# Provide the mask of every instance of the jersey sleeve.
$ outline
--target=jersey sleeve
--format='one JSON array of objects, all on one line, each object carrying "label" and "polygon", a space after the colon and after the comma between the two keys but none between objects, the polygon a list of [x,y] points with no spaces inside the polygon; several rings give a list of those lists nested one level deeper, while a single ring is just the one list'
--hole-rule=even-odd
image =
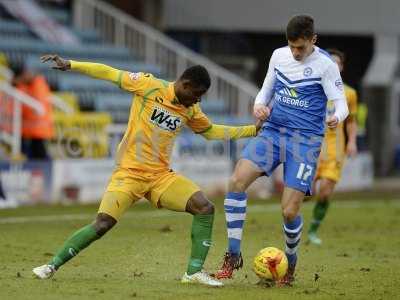
[{"label": "jersey sleeve", "polygon": [[212,125],[211,121],[209,119],[202,111],[199,105],[197,104],[193,106],[193,112],[191,118],[188,120],[187,125],[189,127],[196,133],[202,133],[208,130]]},{"label": "jersey sleeve", "polygon": [[345,97],[344,90],[344,86],[340,73],[338,66],[334,63],[330,63],[328,67],[324,74],[323,74],[321,83],[324,91],[327,97],[327,99],[335,101],[335,100],[342,99],[346,99]]},{"label": "jersey sleeve", "polygon": [[339,122],[344,121],[348,114],[348,108],[346,98],[344,92],[344,85],[337,64],[332,62],[329,65],[327,69],[323,74],[321,82],[324,91],[327,98],[328,99],[333,101],[335,108],[335,112],[334,114],[337,118]]},{"label": "jersey sleeve", "polygon": [[145,90],[146,90],[151,87],[154,81],[154,77],[152,74],[140,72],[134,73],[136,72],[121,71],[120,76],[119,84],[121,88],[127,91],[136,93],[137,94],[141,96],[143,96]]},{"label": "jersey sleeve", "polygon": [[267,73],[263,83],[262,87],[258,93],[255,100],[255,104],[259,104],[268,105],[270,101],[273,94],[273,89],[275,82],[276,79],[275,70],[277,54],[275,49],[272,55],[270,59],[270,60]]}]

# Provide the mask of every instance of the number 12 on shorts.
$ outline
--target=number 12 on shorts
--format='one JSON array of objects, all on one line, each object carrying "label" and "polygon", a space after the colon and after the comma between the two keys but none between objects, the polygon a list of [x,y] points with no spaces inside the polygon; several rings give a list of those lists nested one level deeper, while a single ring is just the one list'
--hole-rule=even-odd
[{"label": "number 12 on shorts", "polygon": [[301,163],[299,167],[299,169],[296,178],[305,181],[307,181],[308,177],[311,176],[313,169],[313,167],[309,165],[307,165],[303,163]]}]

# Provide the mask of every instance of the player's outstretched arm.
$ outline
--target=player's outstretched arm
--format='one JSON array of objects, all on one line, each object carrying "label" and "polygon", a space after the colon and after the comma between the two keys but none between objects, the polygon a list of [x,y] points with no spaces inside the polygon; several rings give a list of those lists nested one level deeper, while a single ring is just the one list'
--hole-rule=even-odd
[{"label": "player's outstretched arm", "polygon": [[256,136],[258,129],[255,125],[239,126],[229,126],[214,124],[212,124],[205,132],[199,133],[204,137],[209,140],[221,140],[238,139],[243,138],[252,137]]},{"label": "player's outstretched arm", "polygon": [[67,60],[60,57],[61,56],[50,54],[52,55],[45,55],[41,57],[41,62],[46,63],[44,62],[52,61],[54,62],[53,69],[61,70],[63,71],[72,70],[89,76],[95,78],[110,81],[114,83],[119,85],[120,79],[122,75],[122,71],[100,63],[82,62],[71,60]]}]

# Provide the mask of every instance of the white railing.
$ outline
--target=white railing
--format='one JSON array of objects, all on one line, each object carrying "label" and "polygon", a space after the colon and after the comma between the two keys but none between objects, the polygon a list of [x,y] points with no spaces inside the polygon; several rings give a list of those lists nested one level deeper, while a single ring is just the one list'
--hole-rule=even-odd
[{"label": "white railing", "polygon": [[101,1],[91,0],[76,0],[74,3],[74,25],[80,29],[98,30],[106,42],[121,46],[128,48],[136,59],[158,66],[168,79],[176,79],[188,66],[200,64],[206,67],[211,75],[212,85],[207,95],[207,98],[220,101],[226,101],[229,105],[231,114],[238,116],[246,116],[250,114],[253,102],[258,90],[255,85],[219,66],[210,60],[196,53],[176,42],[162,33],[139,21],[109,4]]},{"label": "white railing", "polygon": [[0,77],[2,77],[5,81],[10,82],[12,79],[14,75],[14,73],[8,68],[4,66],[0,65]]},{"label": "white railing", "polygon": [[0,140],[2,141],[11,147],[11,154],[13,158],[18,157],[21,151],[21,138],[22,116],[22,104],[29,106],[39,114],[44,114],[44,108],[42,104],[33,98],[21,92],[14,88],[6,82],[0,82]]},{"label": "white railing", "polygon": [[74,113],[74,110],[69,104],[64,101],[58,96],[53,94],[50,99],[50,101],[53,107],[56,108],[62,112],[66,114],[70,114]]}]

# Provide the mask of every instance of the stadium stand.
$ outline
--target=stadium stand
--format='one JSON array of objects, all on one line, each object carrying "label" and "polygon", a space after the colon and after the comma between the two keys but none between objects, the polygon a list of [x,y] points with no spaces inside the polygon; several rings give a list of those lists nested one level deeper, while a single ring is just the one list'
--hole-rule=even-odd
[{"label": "stadium stand", "polygon": [[[3,53],[9,62],[11,68],[24,66],[30,70],[44,75],[58,98],[73,110],[73,115],[66,115],[58,107],[55,119],[57,131],[56,141],[68,126],[74,126],[83,130],[89,128],[106,131],[106,125],[110,123],[119,124],[125,124],[129,117],[129,110],[132,99],[131,95],[120,90],[114,85],[107,82],[96,80],[77,74],[53,70],[47,65],[41,63],[39,57],[46,53],[56,53],[68,59],[93,61],[103,63],[119,69],[148,72],[160,77],[168,78],[168,74],[163,74],[161,68],[157,65],[143,61],[133,50],[119,46],[115,46],[106,42],[98,31],[91,29],[84,30],[75,28],[72,24],[71,12],[41,2],[41,7],[45,13],[57,22],[66,26],[79,40],[81,44],[75,45],[53,44],[39,38],[30,27],[12,16],[4,9],[0,7],[0,38],[4,41],[0,45],[0,53]],[[204,99],[202,105],[203,109],[215,123],[238,124],[253,123],[252,119],[247,117],[243,118],[232,117],[232,110],[229,105],[229,99],[219,99],[212,95]],[[82,156],[100,157],[107,154],[106,140],[103,133],[96,133],[92,132],[83,136],[102,136],[100,146],[94,145],[88,145],[88,141],[82,136],[76,136],[84,150]],[[195,146],[199,146],[203,141],[200,137],[190,138],[184,133],[177,143]],[[84,124],[85,120],[91,119],[93,126]],[[97,149],[96,151],[87,151],[88,148]],[[104,116],[104,112],[109,115],[109,120]]]}]

